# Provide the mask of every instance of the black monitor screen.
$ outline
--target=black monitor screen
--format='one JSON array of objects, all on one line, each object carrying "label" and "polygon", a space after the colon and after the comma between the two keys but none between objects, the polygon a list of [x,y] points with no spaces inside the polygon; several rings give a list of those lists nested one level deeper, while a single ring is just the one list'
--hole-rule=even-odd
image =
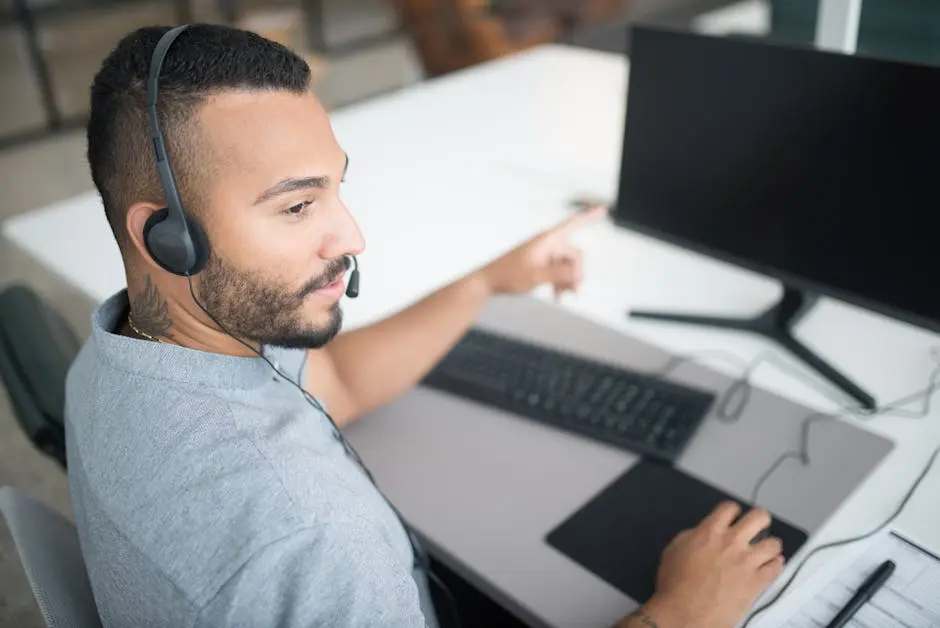
[{"label": "black monitor screen", "polygon": [[628,227],[775,277],[792,286],[830,295],[933,329],[940,329],[940,245],[940,68],[821,51],[758,40],[713,37],[638,26],[630,37],[630,69],[621,182],[614,220]]}]

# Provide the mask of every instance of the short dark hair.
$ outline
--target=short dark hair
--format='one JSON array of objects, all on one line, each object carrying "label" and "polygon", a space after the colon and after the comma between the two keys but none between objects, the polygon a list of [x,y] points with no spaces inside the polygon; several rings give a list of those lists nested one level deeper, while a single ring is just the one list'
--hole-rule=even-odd
[{"label": "short dark hair", "polygon": [[[198,134],[188,123],[209,96],[228,90],[285,90],[300,94],[310,89],[310,69],[305,60],[284,46],[248,31],[222,25],[193,24],[176,39],[165,57],[159,84],[158,114],[181,197],[188,209],[199,205],[199,178],[209,166],[210,151],[199,144]],[[91,85],[90,116],[87,131],[87,154],[93,181],[101,196],[108,221],[118,243],[123,248],[126,240],[125,213],[130,204],[141,201],[160,203],[165,201],[156,171],[146,99],[147,81],[152,54],[161,36],[172,27],[143,27],[123,38],[104,60]]]}]

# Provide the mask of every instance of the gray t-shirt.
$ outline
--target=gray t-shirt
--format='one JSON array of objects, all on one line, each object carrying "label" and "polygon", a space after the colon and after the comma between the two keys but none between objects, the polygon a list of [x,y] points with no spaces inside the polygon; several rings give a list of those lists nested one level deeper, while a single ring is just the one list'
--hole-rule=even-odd
[{"label": "gray t-shirt", "polygon": [[[416,569],[409,539],[389,506],[336,439],[327,418],[308,404],[296,388],[279,378],[261,358],[232,357],[116,335],[127,306],[126,290],[103,302],[94,314],[92,334],[69,372],[66,395],[66,431],[71,499],[94,594],[105,626],[174,627],[413,627],[436,626],[424,576]],[[296,382],[303,365],[304,352],[267,348],[264,353]]]}]

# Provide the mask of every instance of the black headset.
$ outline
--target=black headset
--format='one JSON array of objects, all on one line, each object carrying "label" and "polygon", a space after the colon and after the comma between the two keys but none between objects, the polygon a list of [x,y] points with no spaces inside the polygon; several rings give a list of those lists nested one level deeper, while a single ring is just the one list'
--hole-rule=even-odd
[{"label": "black headset", "polygon": [[[152,133],[152,141],[159,178],[168,206],[153,213],[145,223],[143,234],[146,249],[156,263],[169,272],[181,276],[190,277],[202,271],[209,258],[209,239],[203,227],[183,208],[167,151],[165,138],[160,126],[157,110],[159,78],[167,52],[174,41],[190,25],[181,25],[167,31],[159,40],[152,55],[147,86],[147,101]],[[346,268],[353,266],[345,295],[353,299],[359,294],[359,275],[358,262],[352,254],[345,257]]]}]

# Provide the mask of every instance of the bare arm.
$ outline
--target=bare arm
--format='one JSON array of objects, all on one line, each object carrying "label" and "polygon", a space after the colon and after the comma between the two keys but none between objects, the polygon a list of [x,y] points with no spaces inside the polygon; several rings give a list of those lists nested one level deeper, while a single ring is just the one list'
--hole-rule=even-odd
[{"label": "bare arm", "polygon": [[308,382],[312,391],[322,390],[337,424],[342,425],[389,402],[418,383],[468,329],[486,304],[491,291],[482,274],[478,270],[444,287],[396,314],[372,325],[341,334],[325,348],[312,355],[308,367]]},{"label": "bare arm", "polygon": [[659,625],[648,613],[640,609],[638,609],[623,619],[615,628],[666,628]]},{"label": "bare arm", "polygon": [[342,425],[387,403],[417,384],[447,352],[475,321],[492,294],[525,294],[541,284],[553,284],[556,294],[576,289],[581,279],[581,253],[567,242],[567,237],[572,231],[606,215],[606,208],[596,208],[570,217],[482,267],[431,294],[408,308],[372,325],[340,335],[323,349],[310,352],[306,385],[311,392],[326,399],[336,424]]}]

